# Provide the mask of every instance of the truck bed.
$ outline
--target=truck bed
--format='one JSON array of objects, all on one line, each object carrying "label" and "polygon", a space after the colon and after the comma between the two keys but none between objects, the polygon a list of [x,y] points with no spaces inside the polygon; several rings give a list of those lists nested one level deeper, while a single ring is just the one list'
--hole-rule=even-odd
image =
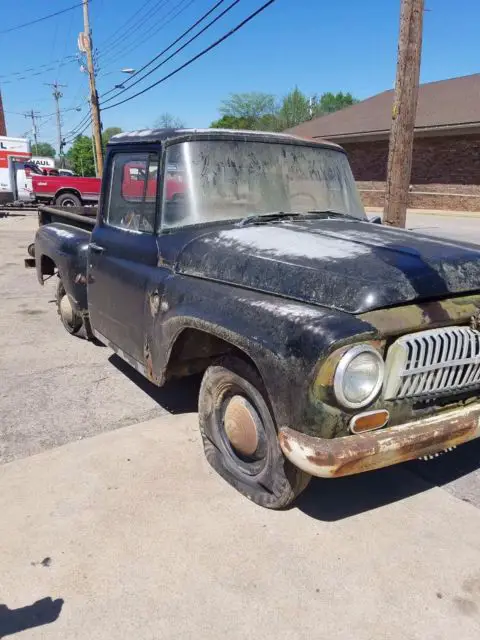
[{"label": "truck bed", "polygon": [[97,213],[97,207],[69,207],[47,206],[40,206],[38,210],[38,216],[39,226],[57,222],[71,225],[91,232],[95,224]]}]

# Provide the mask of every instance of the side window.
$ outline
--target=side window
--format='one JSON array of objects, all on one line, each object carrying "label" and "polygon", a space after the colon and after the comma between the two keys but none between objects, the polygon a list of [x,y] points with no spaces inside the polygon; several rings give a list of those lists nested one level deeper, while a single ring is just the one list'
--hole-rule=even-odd
[{"label": "side window", "polygon": [[109,189],[105,211],[104,222],[110,226],[136,232],[153,233],[155,226],[155,216],[157,192],[158,158],[157,154],[135,153],[119,153],[113,156]]}]

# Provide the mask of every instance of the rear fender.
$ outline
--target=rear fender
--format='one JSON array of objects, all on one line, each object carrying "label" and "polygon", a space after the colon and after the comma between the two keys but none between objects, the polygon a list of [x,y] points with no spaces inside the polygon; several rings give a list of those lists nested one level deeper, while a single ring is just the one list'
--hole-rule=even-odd
[{"label": "rear fender", "polygon": [[53,263],[64,285],[65,290],[75,310],[82,315],[88,310],[86,281],[87,269],[88,248],[90,237],[90,232],[72,226],[60,223],[54,223],[40,227],[36,234],[35,243],[36,268],[38,281],[43,284],[46,275],[51,275],[51,267]]}]

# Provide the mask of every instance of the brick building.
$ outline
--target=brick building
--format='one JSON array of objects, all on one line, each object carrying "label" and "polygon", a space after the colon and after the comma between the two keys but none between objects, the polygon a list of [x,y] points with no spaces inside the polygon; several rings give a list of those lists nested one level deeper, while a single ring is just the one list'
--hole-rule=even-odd
[{"label": "brick building", "polygon": [[[480,210],[480,73],[420,85],[415,130],[410,200],[410,207],[467,210]],[[316,138],[321,137],[337,142],[346,149],[365,204],[375,206],[383,206],[388,153],[388,141],[392,115],[393,89],[376,95],[348,108],[301,124],[288,131],[301,136]]]}]

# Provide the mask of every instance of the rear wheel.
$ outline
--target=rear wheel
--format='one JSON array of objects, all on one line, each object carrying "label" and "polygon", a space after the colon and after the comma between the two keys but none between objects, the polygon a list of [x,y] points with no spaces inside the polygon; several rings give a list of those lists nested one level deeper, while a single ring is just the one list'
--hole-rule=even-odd
[{"label": "rear wheel", "polygon": [[70,334],[77,334],[80,330],[83,324],[81,316],[74,310],[66,293],[62,280],[60,278],[57,285],[56,298],[57,310],[63,325]]},{"label": "rear wheel", "polygon": [[79,197],[73,193],[63,193],[55,199],[55,204],[59,206],[66,207],[81,207],[82,205],[81,201]]},{"label": "rear wheel", "polygon": [[200,390],[199,405],[200,428],[207,460],[224,479],[252,501],[267,508],[280,509],[289,505],[308,485],[310,476],[292,465],[284,456],[279,445],[274,420],[268,404],[267,395],[260,377],[254,368],[239,358],[228,358],[216,365],[209,367],[205,373]]}]

